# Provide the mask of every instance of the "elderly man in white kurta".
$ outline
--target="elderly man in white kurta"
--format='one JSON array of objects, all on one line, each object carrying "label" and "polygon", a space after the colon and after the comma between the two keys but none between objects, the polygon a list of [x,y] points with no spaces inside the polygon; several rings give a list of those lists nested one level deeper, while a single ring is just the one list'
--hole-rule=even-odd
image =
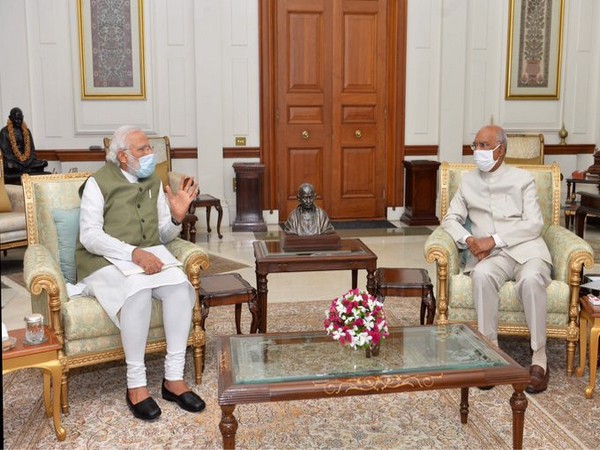
[{"label": "elderly man in white kurta", "polygon": [[[162,300],[163,320],[167,346],[162,394],[163,399],[174,402],[189,412],[200,412],[205,406],[203,400],[189,389],[183,378],[185,356],[195,292],[181,268],[174,267],[163,269],[161,260],[143,248],[167,243],[180,233],[180,224],[197,192],[197,183],[192,179],[186,182],[182,179],[176,195],[166,186],[166,196],[159,177],[154,171],[156,161],[147,137],[141,130],[131,126],[123,126],[115,132],[106,156],[107,164],[86,181],[81,191],[80,238],[76,252],[78,279],[87,286],[120,330],[127,366],[127,385],[126,402],[135,417],[145,420],[156,419],[161,413],[160,407],[150,395],[147,387],[144,357],[150,322],[152,297]],[[143,269],[143,273],[126,276],[104,256],[135,263]]]},{"label": "elderly man in white kurta", "polygon": [[[465,272],[470,272],[479,331],[497,345],[499,289],[508,280],[515,280],[517,296],[523,304],[525,316],[531,336],[532,362],[530,369],[531,381],[525,391],[535,393],[546,390],[549,379],[546,352],[547,287],[551,281],[551,257],[547,247],[541,236],[543,217],[539,206],[534,178],[528,172],[502,163],[506,153],[506,135],[503,129],[497,126],[487,126],[479,130],[472,146],[477,170],[463,175],[459,189],[452,200],[442,226],[455,240],[459,248],[467,249]],[[468,218],[470,222],[470,229],[466,224]]]}]

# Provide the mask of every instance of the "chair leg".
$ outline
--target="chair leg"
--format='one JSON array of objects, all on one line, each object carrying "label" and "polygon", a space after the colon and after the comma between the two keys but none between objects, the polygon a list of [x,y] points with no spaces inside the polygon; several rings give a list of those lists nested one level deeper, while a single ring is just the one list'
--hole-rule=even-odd
[{"label": "chair leg", "polygon": [[260,321],[259,312],[256,295],[255,295],[253,299],[248,302],[248,306],[252,317],[250,332],[252,334],[257,332],[258,325]]},{"label": "chair leg", "polygon": [[243,306],[239,303],[235,305],[235,321],[237,334],[242,334],[241,329],[241,306]]}]

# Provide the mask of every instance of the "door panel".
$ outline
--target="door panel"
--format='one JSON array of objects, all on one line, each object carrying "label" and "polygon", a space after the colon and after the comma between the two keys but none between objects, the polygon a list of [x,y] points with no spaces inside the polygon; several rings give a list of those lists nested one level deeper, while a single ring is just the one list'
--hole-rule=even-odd
[{"label": "door panel", "polygon": [[340,3],[340,14],[333,16],[339,26],[334,26],[333,73],[333,128],[340,131],[333,134],[332,166],[334,166],[331,197],[335,199],[330,214],[336,218],[380,218],[385,216],[384,188],[385,184],[385,134],[386,62],[386,0],[372,1],[349,1]]},{"label": "door panel", "polygon": [[324,184],[323,173],[330,165],[330,160],[326,157],[331,151],[330,133],[331,127],[331,81],[327,75],[331,70],[331,60],[328,56],[328,50],[331,46],[331,29],[328,25],[331,21],[330,0],[286,0],[277,3],[277,98],[276,151],[278,187],[278,207],[282,221],[297,204],[296,196],[298,187],[303,182],[311,182],[317,191],[320,205],[326,207],[321,197],[330,188]]},{"label": "door panel", "polygon": [[386,0],[278,0],[276,4],[276,93],[276,149],[277,204],[282,221],[297,204],[296,196],[298,185],[305,181],[314,184],[318,195],[318,204],[326,210],[332,219],[385,217],[385,206],[383,195],[385,180],[385,168],[386,10]]}]

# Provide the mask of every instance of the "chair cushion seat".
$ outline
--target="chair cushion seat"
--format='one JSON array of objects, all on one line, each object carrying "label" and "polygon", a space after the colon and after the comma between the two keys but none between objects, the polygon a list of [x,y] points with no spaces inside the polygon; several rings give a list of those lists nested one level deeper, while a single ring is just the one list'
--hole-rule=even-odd
[{"label": "chair cushion seat", "polygon": [[[103,351],[108,349],[121,348],[120,331],[110,319],[98,301],[94,297],[83,296],[70,299],[62,305],[65,346],[66,355]],[[162,302],[153,298],[153,303],[150,326],[149,341],[160,339],[164,339],[164,333],[162,327]]]},{"label": "chair cushion seat", "polygon": [[[471,276],[462,274],[450,276],[449,291],[448,318],[455,321],[475,321],[477,318],[473,301]],[[547,324],[557,326],[568,326],[569,297],[569,286],[564,282],[553,280],[547,289],[548,296],[547,301]],[[500,290],[499,323],[521,325],[526,323],[522,304],[516,297],[514,280],[504,284]]]}]

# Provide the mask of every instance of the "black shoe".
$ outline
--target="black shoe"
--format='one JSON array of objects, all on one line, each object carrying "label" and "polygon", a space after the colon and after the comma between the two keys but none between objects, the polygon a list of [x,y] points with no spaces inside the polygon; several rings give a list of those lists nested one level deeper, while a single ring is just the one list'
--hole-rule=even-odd
[{"label": "black shoe", "polygon": [[162,389],[162,398],[168,401],[175,402],[183,409],[190,412],[198,412],[202,411],[205,407],[205,403],[198,395],[191,391],[185,392],[179,395],[176,395],[169,391],[165,386],[165,381],[163,378]]},{"label": "black shoe", "polygon": [[152,397],[149,397],[140,402],[133,404],[130,399],[127,390],[126,392],[126,402],[129,408],[135,417],[144,420],[148,421],[153,420],[157,418],[161,415],[161,409]]},{"label": "black shoe", "polygon": [[494,385],[488,385],[486,386],[479,386],[478,389],[484,391],[490,390],[494,388]]}]

